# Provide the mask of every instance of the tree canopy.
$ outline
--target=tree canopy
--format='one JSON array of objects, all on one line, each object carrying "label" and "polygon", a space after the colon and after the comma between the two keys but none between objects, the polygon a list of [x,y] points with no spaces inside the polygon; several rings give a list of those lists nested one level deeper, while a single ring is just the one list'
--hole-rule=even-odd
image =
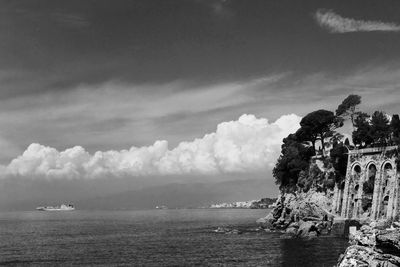
[{"label": "tree canopy", "polygon": [[371,134],[375,144],[380,145],[387,145],[389,141],[391,133],[390,134],[390,129],[389,120],[386,115],[386,114],[381,111],[375,111],[372,116],[371,119]]},{"label": "tree canopy", "polygon": [[321,143],[322,149],[325,150],[325,139],[333,135],[333,131],[337,126],[337,122],[336,117],[333,112],[323,109],[318,110],[308,114],[301,120],[300,125],[304,135],[303,136],[306,140],[312,142],[315,150],[315,141],[320,139]]},{"label": "tree canopy", "polygon": [[392,117],[390,125],[391,130],[392,134],[392,140],[394,144],[400,145],[400,120],[399,115],[395,114]]},{"label": "tree canopy", "polygon": [[372,135],[372,129],[369,120],[369,115],[366,113],[361,112],[357,117],[355,120],[355,124],[354,125],[357,129],[353,131],[352,136],[353,142],[354,144],[359,146],[359,147],[371,145],[374,141]]},{"label": "tree canopy", "polygon": [[343,101],[338,107],[336,111],[336,116],[343,118],[349,117],[354,127],[356,113],[357,115],[356,108],[361,102],[361,96],[352,94],[343,100]]},{"label": "tree canopy", "polygon": [[398,115],[393,115],[391,123],[388,117],[384,112],[380,111],[375,111],[371,117],[366,113],[360,113],[355,120],[355,129],[352,134],[353,142],[357,147],[383,146],[397,144],[400,132],[400,121]]},{"label": "tree canopy", "polygon": [[281,155],[278,160],[273,170],[273,175],[274,175],[276,184],[280,185],[280,189],[287,187],[295,186],[297,183],[299,173],[303,170],[306,170],[308,167],[310,158],[313,154],[313,150],[299,142],[295,134],[291,134],[283,139],[283,143],[281,149]]},{"label": "tree canopy", "polygon": [[335,170],[335,178],[336,182],[341,182],[339,181],[345,180],[344,179],[346,175],[347,166],[348,148],[342,143],[335,142],[333,145],[332,149],[330,152],[330,156],[332,164]]}]

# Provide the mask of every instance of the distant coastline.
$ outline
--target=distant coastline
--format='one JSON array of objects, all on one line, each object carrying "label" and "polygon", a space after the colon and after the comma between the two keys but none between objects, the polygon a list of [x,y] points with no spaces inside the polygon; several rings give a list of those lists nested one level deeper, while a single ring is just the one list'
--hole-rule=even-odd
[{"label": "distant coastline", "polygon": [[207,208],[216,209],[265,209],[272,208],[277,199],[275,198],[263,198],[259,200],[242,201],[234,202],[212,204]]}]

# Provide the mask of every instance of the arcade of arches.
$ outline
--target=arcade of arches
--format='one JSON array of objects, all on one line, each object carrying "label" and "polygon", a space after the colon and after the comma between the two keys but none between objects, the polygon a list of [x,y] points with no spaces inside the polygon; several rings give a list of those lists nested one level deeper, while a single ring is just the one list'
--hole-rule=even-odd
[{"label": "arcade of arches", "polygon": [[337,215],[347,218],[354,218],[369,217],[373,219],[378,219],[383,218],[388,219],[393,218],[400,214],[400,200],[399,202],[400,178],[396,166],[396,160],[395,156],[389,156],[394,153],[386,153],[398,148],[396,147],[383,147],[379,148],[371,148],[355,150],[350,150],[349,153],[348,163],[345,181],[335,187],[333,209]]}]

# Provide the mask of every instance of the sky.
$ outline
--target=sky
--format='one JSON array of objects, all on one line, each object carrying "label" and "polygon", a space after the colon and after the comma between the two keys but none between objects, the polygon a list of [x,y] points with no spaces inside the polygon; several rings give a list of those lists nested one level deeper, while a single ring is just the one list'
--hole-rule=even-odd
[{"label": "sky", "polygon": [[[159,0],[109,1],[99,0],[59,1],[55,0],[17,1],[0,0],[0,178],[0,193],[15,184],[14,189],[25,183],[59,182],[61,189],[68,181],[75,183],[108,179],[116,183],[131,179],[131,189],[174,182],[219,182],[235,179],[267,179],[266,195],[278,193],[270,172],[278,156],[282,138],[297,129],[301,117],[316,109],[334,110],[349,93],[362,95],[361,110],[368,112],[381,109],[389,114],[399,113],[400,85],[400,3],[394,0],[322,1],[255,0],[251,1],[227,0]],[[108,183],[101,192],[116,191]]]}]

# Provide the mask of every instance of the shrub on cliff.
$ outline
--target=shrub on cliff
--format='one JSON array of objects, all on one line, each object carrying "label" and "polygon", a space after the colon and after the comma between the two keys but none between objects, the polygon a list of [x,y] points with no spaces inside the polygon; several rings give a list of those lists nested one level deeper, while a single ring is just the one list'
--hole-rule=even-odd
[{"label": "shrub on cliff", "polygon": [[391,138],[392,138],[393,143],[397,145],[400,145],[400,119],[398,114],[394,114],[392,117],[390,125],[391,130],[392,134]]},{"label": "shrub on cliff", "polygon": [[298,140],[295,134],[290,134],[288,137],[284,138],[281,150],[281,154],[273,170],[273,175],[275,179],[276,184],[280,187],[281,190],[286,189],[295,189],[298,179],[300,172],[308,169],[310,159],[313,154],[312,148],[307,146],[300,142]]},{"label": "shrub on cliff", "polygon": [[338,184],[345,179],[347,167],[348,155],[348,148],[342,143],[334,143],[332,148],[330,152],[330,161],[332,165],[335,170],[335,180]]},{"label": "shrub on cliff", "polygon": [[354,144],[360,146],[358,147],[368,146],[372,144],[373,143],[372,130],[369,120],[369,115],[366,113],[361,112],[359,114],[355,120],[355,124],[356,130],[352,132],[352,136],[353,142]]},{"label": "shrub on cliff", "polygon": [[353,126],[354,128],[355,124],[355,118],[357,117],[357,113],[358,113],[356,110],[358,105],[361,104],[361,96],[357,95],[352,95],[352,94],[343,100],[343,101],[338,107],[336,111],[336,115],[344,120],[346,117],[350,119]]},{"label": "shrub on cliff", "polygon": [[317,187],[315,188],[321,187],[323,178],[323,174],[321,170],[315,164],[311,164],[308,171],[304,171],[300,172],[299,177],[297,184],[297,186],[303,190],[303,192],[307,192],[313,187]]},{"label": "shrub on cliff", "polygon": [[372,116],[371,119],[371,123],[372,137],[374,141],[375,144],[384,146],[388,144],[390,141],[391,132],[390,131],[389,119],[387,118],[386,114],[381,111],[375,111]]}]

